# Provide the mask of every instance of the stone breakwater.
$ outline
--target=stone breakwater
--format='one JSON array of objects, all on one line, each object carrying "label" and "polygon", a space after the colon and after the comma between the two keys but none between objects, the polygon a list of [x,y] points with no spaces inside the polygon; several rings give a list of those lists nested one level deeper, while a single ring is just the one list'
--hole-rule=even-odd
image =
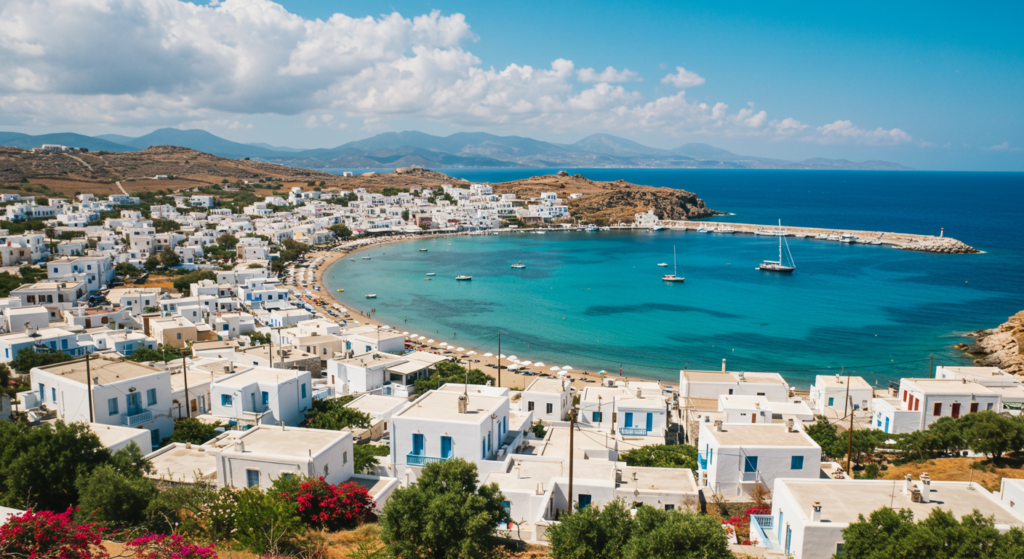
[{"label": "stone breakwater", "polygon": [[[823,228],[788,226],[784,225],[782,229],[791,236],[802,236],[813,238],[823,235],[839,238],[845,235],[851,235],[857,237],[855,244],[869,244],[876,240],[878,244],[888,245],[901,250],[949,254],[974,254],[982,252],[958,240],[950,237],[901,233]],[[676,230],[696,230],[703,227],[713,234],[720,228],[727,228],[738,234],[772,233],[776,228],[768,225],[718,222],[670,221],[662,220],[663,225]]]},{"label": "stone breakwater", "polygon": [[956,348],[976,357],[973,364],[981,366],[997,367],[1011,374],[1024,374],[1024,355],[1021,350],[1024,346],[1024,310],[1010,317],[1007,322],[993,329],[979,330],[966,335],[977,339],[973,344],[957,343]]}]

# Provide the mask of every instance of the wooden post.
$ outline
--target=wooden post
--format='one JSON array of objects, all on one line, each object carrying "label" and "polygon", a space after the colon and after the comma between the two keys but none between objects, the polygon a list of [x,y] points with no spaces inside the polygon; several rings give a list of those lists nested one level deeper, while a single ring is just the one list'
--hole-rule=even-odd
[{"label": "wooden post", "polygon": [[86,364],[87,390],[89,405],[89,419],[90,423],[94,423],[95,421],[94,407],[93,396],[91,388],[92,388],[90,364],[90,355],[88,351],[86,351],[86,356],[85,360]]},{"label": "wooden post", "polygon": [[574,442],[574,434],[576,423],[577,407],[571,408],[570,423],[569,454],[568,497],[568,512],[572,512],[573,508],[573,472],[574,458],[573,454]]},{"label": "wooden post", "polygon": [[498,341],[497,362],[498,366],[497,379],[497,386],[500,387],[501,385],[501,333],[499,330],[498,337]]}]

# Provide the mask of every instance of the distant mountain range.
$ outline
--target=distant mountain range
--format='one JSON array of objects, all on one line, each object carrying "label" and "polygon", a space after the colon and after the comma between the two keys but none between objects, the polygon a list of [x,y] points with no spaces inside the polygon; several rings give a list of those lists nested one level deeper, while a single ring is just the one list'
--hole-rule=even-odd
[{"label": "distant mountain range", "polygon": [[856,162],[818,158],[797,162],[740,155],[704,143],[690,143],[668,150],[649,147],[630,140],[607,134],[593,134],[573,144],[558,144],[516,136],[500,136],[484,133],[458,133],[443,137],[412,131],[383,133],[336,147],[303,150],[260,143],[244,144],[224,139],[203,130],[185,130],[165,128],[140,137],[109,134],[93,137],[72,133],[58,133],[34,136],[10,132],[0,132],[0,145],[26,149],[52,143],[98,151],[122,152],[139,150],[158,145],[168,145],[184,147],[231,159],[248,159],[307,169],[390,168],[421,166],[432,168],[486,167],[653,168],[805,169],[832,170],[910,170],[900,164],[883,161]]}]

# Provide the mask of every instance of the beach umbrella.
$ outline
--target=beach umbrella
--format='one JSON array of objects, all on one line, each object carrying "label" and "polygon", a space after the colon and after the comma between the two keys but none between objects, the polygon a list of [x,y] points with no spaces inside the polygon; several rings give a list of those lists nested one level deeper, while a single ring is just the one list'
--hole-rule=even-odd
[{"label": "beach umbrella", "polygon": [[436,342],[432,339],[428,339],[427,342],[428,343],[434,343]]},{"label": "beach umbrella", "polygon": [[[557,373],[557,375],[561,377],[566,375],[568,374],[564,371],[560,371],[560,369]],[[554,369],[552,370],[556,370],[558,369]]]},{"label": "beach umbrella", "polygon": [[524,361],[520,362],[520,365],[526,367],[524,366],[528,366],[532,364],[530,361]]},{"label": "beach umbrella", "polygon": [[426,336],[422,336],[422,335],[418,337],[418,339],[423,340],[427,339],[426,338]]},{"label": "beach umbrella", "polygon": [[[474,351],[470,351],[466,354],[469,355],[475,355],[478,353]],[[461,348],[460,349],[461,351]]]},{"label": "beach umbrella", "polygon": [[520,366],[516,364],[512,364],[512,365],[507,366],[508,370],[516,370],[520,368]]},{"label": "beach umbrella", "polygon": [[492,357],[493,355],[493,354],[488,352],[484,354],[484,357]]},{"label": "beach umbrella", "polygon": [[517,360],[518,358],[517,356],[513,355],[511,356],[509,356],[508,359],[513,360]]},{"label": "beach umbrella", "polygon": [[402,335],[407,336],[409,335],[409,332],[405,331],[404,332],[403,330]]},{"label": "beach umbrella", "polygon": [[445,348],[448,344],[443,342],[439,344],[439,347]]},{"label": "beach umbrella", "polygon": [[537,362],[536,361],[535,366],[541,367],[545,366],[545,363],[541,362]]},{"label": "beach umbrella", "polygon": [[507,357],[507,356],[503,354],[499,354],[499,358],[501,358],[506,359]]},{"label": "beach umbrella", "polygon": [[599,373],[601,375],[605,375],[606,373],[606,371],[604,370],[600,370]]},{"label": "beach umbrella", "polygon": [[556,366],[554,366],[549,369],[552,371],[560,371],[560,368]]},{"label": "beach umbrella", "polygon": [[461,352],[465,351],[465,348],[461,347],[459,347],[455,350]]},{"label": "beach umbrella", "polygon": [[562,369],[565,370],[572,370],[574,369],[570,366],[563,366]]}]

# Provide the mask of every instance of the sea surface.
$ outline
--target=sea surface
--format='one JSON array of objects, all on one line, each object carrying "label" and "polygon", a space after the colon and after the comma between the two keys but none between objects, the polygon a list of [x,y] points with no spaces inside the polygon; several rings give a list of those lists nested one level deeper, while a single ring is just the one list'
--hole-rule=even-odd
[{"label": "sea surface", "polygon": [[[733,214],[708,220],[818,227],[934,234],[940,230],[986,252],[976,255],[942,255],[902,251],[887,247],[787,238],[798,272],[788,276],[755,271],[759,261],[778,257],[777,238],[685,232],[612,231],[433,238],[373,248],[339,262],[325,273],[326,286],[362,312],[375,307],[377,318],[400,329],[484,353],[497,353],[497,333],[501,330],[501,353],[557,366],[678,381],[680,368],[720,370],[724,358],[729,370],[776,371],[803,389],[815,376],[850,370],[881,386],[904,376],[927,376],[930,364],[971,364],[954,346],[967,331],[996,326],[1024,307],[1024,174],[996,173],[723,170],[566,169],[597,180],[615,180],[685,189],[701,196],[711,208]],[[558,171],[534,169],[450,169],[446,173],[477,182],[498,182]],[[672,270],[674,247],[683,284],[664,283],[659,278]],[[473,275],[472,282],[454,281],[458,274]],[[510,269],[511,264],[522,260],[527,269]]]}]

